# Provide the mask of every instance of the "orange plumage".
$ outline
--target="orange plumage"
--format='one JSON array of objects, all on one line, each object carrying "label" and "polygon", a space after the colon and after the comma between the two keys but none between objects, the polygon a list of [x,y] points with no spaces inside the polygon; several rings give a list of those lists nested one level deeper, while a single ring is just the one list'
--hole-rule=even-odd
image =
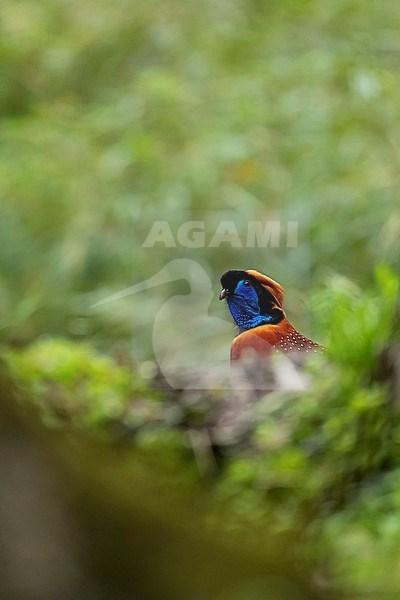
[{"label": "orange plumage", "polygon": [[231,270],[223,274],[221,281],[223,289],[220,296],[221,300],[226,298],[231,313],[239,329],[239,333],[232,343],[230,355],[232,361],[242,358],[244,354],[251,352],[263,357],[275,351],[287,353],[296,352],[317,352],[322,349],[320,345],[299,333],[291,324],[286,317],[283,307],[284,290],[279,283],[257,271],[249,269],[241,271]]}]

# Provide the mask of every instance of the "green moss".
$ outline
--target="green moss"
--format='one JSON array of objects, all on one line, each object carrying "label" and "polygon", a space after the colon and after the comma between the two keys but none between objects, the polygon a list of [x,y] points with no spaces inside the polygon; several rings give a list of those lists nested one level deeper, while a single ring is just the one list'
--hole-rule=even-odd
[{"label": "green moss", "polygon": [[[131,407],[135,392],[141,388],[145,394],[144,382],[128,368],[117,365],[111,358],[98,353],[88,345],[61,339],[45,339],[39,341],[22,351],[9,351],[6,356],[16,379],[24,386],[29,396],[37,405],[45,422],[52,426],[69,426],[79,428],[95,428],[114,421],[123,419]],[[141,411],[137,411],[137,420]]]}]

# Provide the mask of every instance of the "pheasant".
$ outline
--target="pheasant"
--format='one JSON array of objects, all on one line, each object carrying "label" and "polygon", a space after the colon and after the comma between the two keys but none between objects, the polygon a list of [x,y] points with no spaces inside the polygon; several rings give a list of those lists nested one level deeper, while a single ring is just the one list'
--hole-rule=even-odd
[{"label": "pheasant", "polygon": [[309,353],[323,350],[322,346],[299,333],[291,324],[286,317],[283,307],[284,290],[280,284],[267,276],[255,270],[229,270],[222,275],[221,280],[222,290],[219,297],[221,301],[226,299],[231,314],[239,330],[238,334],[232,342],[230,352],[231,361],[235,361],[241,358],[245,353],[254,352],[260,356],[269,355],[275,351],[286,353],[299,352]]}]

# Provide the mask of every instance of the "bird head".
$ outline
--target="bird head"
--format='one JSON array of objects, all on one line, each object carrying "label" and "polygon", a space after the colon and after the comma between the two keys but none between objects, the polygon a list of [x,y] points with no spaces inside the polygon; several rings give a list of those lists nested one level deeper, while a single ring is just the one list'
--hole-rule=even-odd
[{"label": "bird head", "polygon": [[234,320],[241,330],[247,330],[265,324],[278,324],[285,316],[283,309],[283,289],[277,282],[255,270],[229,270],[222,275],[221,280],[222,290],[220,294],[220,300],[226,299],[228,304],[229,309]]}]

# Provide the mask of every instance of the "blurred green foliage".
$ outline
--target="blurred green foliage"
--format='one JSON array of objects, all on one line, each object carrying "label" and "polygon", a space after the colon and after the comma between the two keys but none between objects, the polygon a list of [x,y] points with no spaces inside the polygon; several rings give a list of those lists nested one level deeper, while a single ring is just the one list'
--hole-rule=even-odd
[{"label": "blurred green foliage", "polygon": [[98,427],[105,422],[122,417],[125,407],[131,398],[133,379],[129,369],[119,366],[110,358],[98,355],[86,345],[55,339],[47,339],[32,345],[24,352],[13,352],[10,356],[15,376],[29,385],[29,395],[38,405],[45,422],[52,426],[71,426],[77,428]]},{"label": "blurred green foliage", "polygon": [[[380,259],[397,268],[399,257],[398,159],[400,90],[398,61],[400,10],[396,3],[368,4],[357,0],[293,2],[179,2],[175,0],[140,2],[116,1],[3,0],[0,46],[2,61],[1,94],[0,237],[0,310],[3,335],[13,343],[28,342],[42,332],[107,341],[131,337],[132,312],[120,306],[98,314],[90,310],[91,302],[150,275],[166,263],[164,252],[148,253],[141,246],[140,224],[156,212],[178,220],[181,213],[246,206],[247,217],[261,219],[263,210],[279,208],[285,218],[307,218],[311,239],[310,273],[314,287],[338,271],[363,285],[371,280],[370,264]],[[295,288],[308,289],[302,269],[287,281],[284,264],[272,265],[267,253],[260,267]],[[224,251],[206,255],[216,281],[229,257]],[[133,316],[143,354],[149,353],[148,334],[140,328],[143,315]],[[150,302],[148,318],[155,308]]]},{"label": "blurred green foliage", "polygon": [[[296,535],[301,537],[301,545],[290,548],[300,561],[309,561],[316,574],[331,588],[341,587],[348,593],[366,594],[373,590],[397,596],[400,584],[397,575],[398,554],[396,550],[400,541],[400,515],[398,501],[400,418],[399,398],[392,394],[391,379],[397,375],[381,366],[385,349],[396,343],[399,334],[393,329],[400,281],[392,271],[381,265],[376,269],[374,288],[361,290],[345,277],[316,294],[313,304],[316,319],[330,341],[327,355],[314,356],[309,365],[310,387],[304,392],[275,391],[261,398],[251,407],[251,418],[243,416],[245,427],[241,435],[216,448],[218,470],[207,474],[199,460],[195,440],[211,431],[215,403],[222,400],[220,391],[206,393],[177,391],[172,395],[153,391],[129,368],[102,357],[81,343],[58,339],[42,340],[24,350],[8,351],[8,361],[14,375],[37,405],[46,424],[69,431],[86,430],[92,437],[107,434],[108,440],[128,440],[134,444],[136,456],[150,456],[156,470],[170,471],[179,465],[179,472],[172,486],[191,486],[204,477],[212,484],[210,491],[214,504],[203,517],[210,532],[238,532],[262,545],[270,535]],[[194,469],[196,463],[200,471],[196,478]]]},{"label": "blurred green foliage", "polygon": [[[310,560],[320,585],[342,586],[346,593],[399,595],[398,571],[400,532],[399,402],[393,369],[385,369],[384,353],[398,342],[398,268],[400,257],[399,161],[400,125],[400,5],[357,0],[205,1],[50,0],[2,0],[0,30],[0,155],[0,325],[8,362],[48,426],[131,441],[180,469],[189,486],[193,480],[194,460],[190,431],[200,431],[219,397],[172,398],[150,388],[147,374],[152,356],[151,323],[163,293],[156,290],[133,314],[130,300],[92,311],[94,302],[156,272],[166,263],[167,253],[143,249],[143,225],[160,213],[174,223],[196,217],[197,211],[245,210],[247,220],[258,220],[278,209],[283,219],[305,220],[310,235],[290,268],[266,252],[261,264],[253,265],[290,285],[289,306],[300,327],[306,323],[302,294],[310,300],[315,333],[329,348],[327,355],[310,363],[311,390],[301,394],[272,393],[256,404],[247,439],[221,449],[210,487],[216,510],[209,513],[208,527],[250,530],[261,545],[269,529],[299,533],[298,554]],[[203,252],[202,261],[217,282],[220,272],[243,262],[242,253],[223,250]]]}]

